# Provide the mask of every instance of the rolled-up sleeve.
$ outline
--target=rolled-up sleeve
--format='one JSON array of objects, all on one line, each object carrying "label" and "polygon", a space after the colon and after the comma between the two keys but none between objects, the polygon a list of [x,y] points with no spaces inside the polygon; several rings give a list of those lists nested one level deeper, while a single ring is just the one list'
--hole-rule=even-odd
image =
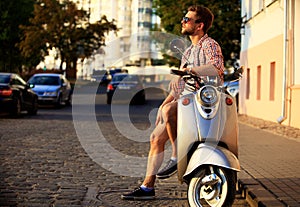
[{"label": "rolled-up sleeve", "polygon": [[207,64],[211,64],[215,66],[218,71],[219,76],[222,78],[224,73],[224,61],[221,48],[218,43],[214,40],[210,38],[207,38],[207,42],[206,40],[203,44],[203,47],[204,53],[207,59]]}]

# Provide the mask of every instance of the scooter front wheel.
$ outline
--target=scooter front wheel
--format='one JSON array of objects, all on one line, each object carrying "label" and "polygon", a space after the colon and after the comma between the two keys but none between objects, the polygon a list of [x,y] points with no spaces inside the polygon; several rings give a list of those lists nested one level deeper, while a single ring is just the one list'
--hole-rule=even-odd
[{"label": "scooter front wheel", "polygon": [[188,202],[191,207],[200,207],[208,205],[212,207],[226,207],[232,206],[233,202],[235,198],[236,184],[236,172],[231,170],[219,167],[208,166],[200,169],[199,170],[191,180],[188,186]]}]

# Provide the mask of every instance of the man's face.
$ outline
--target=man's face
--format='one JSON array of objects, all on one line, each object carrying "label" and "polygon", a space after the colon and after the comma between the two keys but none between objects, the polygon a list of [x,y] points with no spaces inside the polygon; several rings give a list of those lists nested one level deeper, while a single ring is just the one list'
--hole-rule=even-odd
[{"label": "man's face", "polygon": [[189,11],[185,16],[181,22],[182,26],[181,34],[182,33],[184,35],[188,35],[190,36],[195,35],[197,28],[199,25],[199,23],[194,22],[197,20],[196,13],[197,12]]}]

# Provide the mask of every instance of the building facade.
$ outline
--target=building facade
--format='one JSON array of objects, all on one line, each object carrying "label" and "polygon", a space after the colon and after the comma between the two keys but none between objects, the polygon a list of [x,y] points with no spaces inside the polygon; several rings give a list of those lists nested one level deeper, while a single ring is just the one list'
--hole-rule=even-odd
[{"label": "building facade", "polygon": [[296,0],[241,0],[241,15],[243,21],[241,31],[241,46],[240,61],[244,68],[244,74],[240,84],[239,113],[271,121],[282,123],[282,124],[300,128],[300,109],[298,105],[300,102],[300,59],[298,58],[300,54],[300,1]]},{"label": "building facade", "polygon": [[152,0],[109,0],[111,1],[103,0],[73,0],[77,3],[78,8],[82,8],[90,12],[90,22],[93,23],[101,19],[101,16],[106,15],[109,21],[114,19],[117,27],[121,29],[117,32],[117,36],[114,32],[109,33],[106,39],[106,46],[97,51],[91,58],[84,60],[83,64],[78,66],[78,76],[88,76],[94,70],[102,70],[111,67],[120,67],[128,64],[144,66],[148,64],[152,57],[151,50],[151,42],[149,36],[153,23]]}]

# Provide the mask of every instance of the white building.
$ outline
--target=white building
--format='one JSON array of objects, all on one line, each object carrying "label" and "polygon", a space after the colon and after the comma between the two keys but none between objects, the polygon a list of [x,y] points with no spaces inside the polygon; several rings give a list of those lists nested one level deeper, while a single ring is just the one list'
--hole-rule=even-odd
[{"label": "white building", "polygon": [[83,64],[78,64],[78,77],[82,76],[86,77],[90,75],[93,69],[98,70],[104,69],[110,67],[120,67],[128,64],[135,64],[143,66],[148,65],[153,55],[151,51],[151,44],[149,36],[153,23],[152,4],[152,0],[109,0],[111,1],[103,0],[73,0],[78,4],[78,8],[82,8],[90,12],[90,22],[92,23],[100,20],[101,16],[106,15],[109,21],[114,19],[118,28],[120,28],[116,36],[113,31],[106,37],[106,46],[94,54],[89,60],[85,60]]}]

